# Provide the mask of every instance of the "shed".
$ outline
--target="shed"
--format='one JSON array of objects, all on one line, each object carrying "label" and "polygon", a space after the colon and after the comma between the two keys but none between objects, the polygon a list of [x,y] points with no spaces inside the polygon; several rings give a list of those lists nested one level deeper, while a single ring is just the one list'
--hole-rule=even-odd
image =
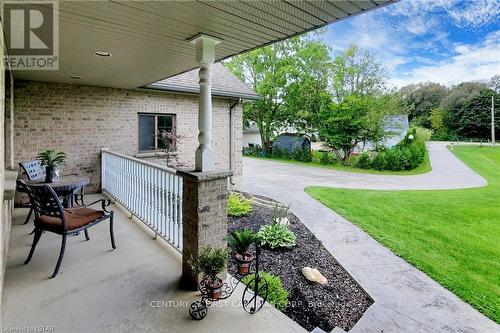
[{"label": "shed", "polygon": [[287,150],[290,153],[297,149],[308,149],[310,152],[311,146],[311,141],[307,136],[299,134],[284,133],[279,135],[274,139],[273,144],[273,149]]}]

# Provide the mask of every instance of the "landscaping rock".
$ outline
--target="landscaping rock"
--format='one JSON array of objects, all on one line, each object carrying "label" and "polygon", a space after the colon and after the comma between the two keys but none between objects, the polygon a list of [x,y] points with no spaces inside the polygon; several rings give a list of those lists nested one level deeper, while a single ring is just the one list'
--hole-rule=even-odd
[{"label": "landscaping rock", "polygon": [[305,267],[301,269],[303,274],[309,281],[318,283],[322,285],[323,285],[327,284],[328,280],[316,269],[309,267]]}]

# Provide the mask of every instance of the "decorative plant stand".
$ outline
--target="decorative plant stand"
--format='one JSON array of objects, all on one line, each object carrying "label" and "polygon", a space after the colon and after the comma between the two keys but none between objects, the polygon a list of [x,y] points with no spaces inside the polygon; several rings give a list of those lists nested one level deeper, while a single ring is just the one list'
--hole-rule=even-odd
[{"label": "decorative plant stand", "polygon": [[[263,279],[259,276],[259,258],[261,250],[258,242],[255,243],[256,255],[254,261],[255,267],[255,271],[250,270],[249,274],[254,274],[254,276],[245,288],[242,297],[242,305],[244,310],[250,314],[254,314],[261,310],[267,299],[269,290],[267,281]],[[221,296],[218,298],[213,298],[209,296],[206,284],[206,278],[204,277],[199,284],[199,290],[201,293],[201,299],[190,304],[189,309],[189,313],[194,320],[201,320],[205,318],[208,312],[208,308],[211,304],[213,302],[224,300],[229,298],[239,284],[241,279],[245,276],[237,273],[227,281],[223,283],[221,290]]]}]

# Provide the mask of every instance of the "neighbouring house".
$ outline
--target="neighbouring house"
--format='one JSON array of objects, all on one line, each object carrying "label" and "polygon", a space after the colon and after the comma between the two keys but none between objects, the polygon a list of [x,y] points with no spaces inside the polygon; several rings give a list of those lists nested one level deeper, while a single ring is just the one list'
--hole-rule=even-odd
[{"label": "neighbouring house", "polygon": [[[15,80],[14,119],[14,164],[35,158],[41,149],[52,148],[64,151],[67,155],[67,164],[63,168],[63,173],[76,173],[90,176],[91,182],[87,189],[90,193],[100,189],[100,165],[99,160],[100,148],[105,147],[117,152],[143,159],[148,159],[161,164],[165,163],[161,156],[165,153],[161,146],[161,139],[154,133],[173,132],[179,137],[176,152],[180,166],[190,168],[194,167],[194,153],[198,145],[197,125],[199,88],[197,69],[151,84],[139,89],[122,89],[81,85],[19,80]],[[234,170],[233,184],[237,184],[242,171],[242,107],[240,101],[244,99],[256,99],[257,95],[247,86],[221,64],[217,62],[212,69],[213,121],[212,143],[215,155],[215,164],[219,169]],[[7,119],[7,133],[10,127]]]},{"label": "neighbouring house", "polygon": [[383,145],[390,148],[396,145],[404,139],[408,131],[409,127],[408,115],[392,115],[394,116],[389,116],[384,119],[384,131],[386,135],[383,140]]},{"label": "neighbouring house", "polygon": [[[385,135],[380,144],[388,149],[393,147],[403,140],[408,131],[409,127],[408,115],[392,115],[390,116],[386,116],[383,120],[383,127]],[[377,147],[374,142],[367,142],[365,143],[358,143],[357,147],[354,151],[359,152],[373,150]]]},{"label": "neighbouring house", "polygon": [[243,129],[242,142],[242,146],[243,148],[256,146],[262,146],[262,142],[259,129],[254,123],[250,123],[249,126],[245,126]]}]

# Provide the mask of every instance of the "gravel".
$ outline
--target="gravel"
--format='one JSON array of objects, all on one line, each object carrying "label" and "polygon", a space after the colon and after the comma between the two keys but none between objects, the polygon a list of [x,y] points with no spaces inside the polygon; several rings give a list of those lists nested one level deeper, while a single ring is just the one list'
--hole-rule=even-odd
[{"label": "gravel", "polygon": [[[330,333],[337,325],[348,332],[373,302],[369,296],[334,258],[298,218],[290,213],[288,218],[290,222],[289,228],[297,235],[297,245],[291,249],[279,249],[271,250],[263,247],[260,259],[260,270],[280,276],[286,289],[289,293],[289,305],[282,312],[311,332],[316,326]],[[243,217],[238,218],[228,217],[228,228],[229,232],[246,227],[256,231],[263,225],[269,222],[272,214],[272,208],[254,204],[252,212]],[[323,286],[309,281],[302,275],[301,269],[306,266],[316,268],[328,279],[328,283]],[[236,263],[232,257],[229,264],[229,272],[234,274],[236,270]]]}]

